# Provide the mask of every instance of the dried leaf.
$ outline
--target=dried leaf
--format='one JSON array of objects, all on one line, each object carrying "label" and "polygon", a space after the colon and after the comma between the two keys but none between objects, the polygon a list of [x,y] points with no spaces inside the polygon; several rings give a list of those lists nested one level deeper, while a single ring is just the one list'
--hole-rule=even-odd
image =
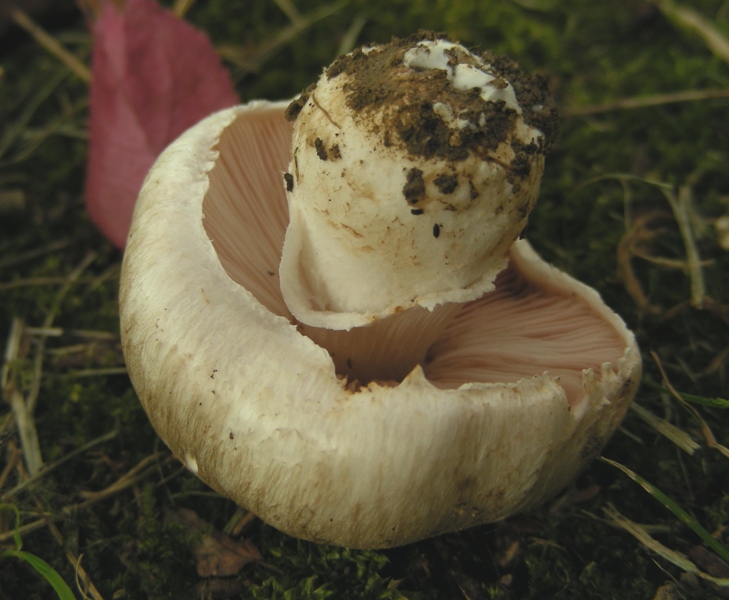
[{"label": "dried leaf", "polygon": [[703,546],[695,545],[687,551],[688,556],[695,562],[695,564],[707,573],[714,577],[723,578],[729,578],[729,565],[713,553]]},{"label": "dried leaf", "polygon": [[235,575],[245,564],[263,559],[260,553],[253,543],[246,540],[235,540],[215,530],[212,526],[202,519],[192,510],[181,508],[175,511],[169,511],[165,517],[170,520],[184,525],[187,530],[200,536],[190,548],[196,563],[197,572],[200,577],[225,577]]},{"label": "dried leaf", "polygon": [[233,105],[238,101],[228,74],[206,35],[162,8],[153,0],[129,0],[120,12],[107,0],[103,4],[100,16],[92,25],[94,42],[91,95],[90,140],[86,185],[86,205],[92,220],[118,248],[124,248],[136,198],[147,172],[160,152],[187,128],[212,112]]}]

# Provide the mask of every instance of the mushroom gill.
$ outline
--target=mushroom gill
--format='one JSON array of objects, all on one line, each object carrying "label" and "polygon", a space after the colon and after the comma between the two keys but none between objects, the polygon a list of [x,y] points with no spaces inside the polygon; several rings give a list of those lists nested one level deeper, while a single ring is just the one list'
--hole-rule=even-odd
[{"label": "mushroom gill", "polygon": [[[517,243],[510,256],[510,265],[496,278],[496,289],[477,300],[464,304],[431,346],[422,364],[427,379],[438,388],[453,389],[468,383],[511,383],[545,373],[558,378],[571,406],[583,397],[583,371],[589,369],[598,374],[605,363],[616,365],[625,352],[625,343],[610,311],[603,307],[596,294],[592,305],[563,285],[554,285],[555,278],[564,284],[569,279],[555,269],[535,268],[533,254],[523,243]],[[209,174],[210,185],[203,202],[204,226],[223,267],[233,281],[247,289],[271,312],[295,322],[284,301],[279,286],[279,261],[288,220],[283,178],[289,159],[291,125],[282,117],[287,103],[277,103],[240,115],[223,133],[217,146],[219,157]],[[350,334],[349,343],[364,345],[355,354],[375,352],[385,344],[396,345],[402,354],[417,345],[412,336],[427,335],[423,328],[429,321],[414,314],[407,338],[396,339],[383,333],[355,338]],[[372,378],[381,382],[391,380],[391,373],[382,373]],[[300,331],[311,333],[317,342],[315,329],[299,325]]]},{"label": "mushroom gill", "polygon": [[288,222],[288,213],[282,178],[289,160],[291,125],[282,117],[287,103],[275,103],[238,118],[223,133],[217,145],[218,158],[209,174],[209,188],[203,200],[204,227],[224,268],[232,280],[249,290],[272,313],[292,319],[281,295],[279,281],[279,265],[285,232]]}]

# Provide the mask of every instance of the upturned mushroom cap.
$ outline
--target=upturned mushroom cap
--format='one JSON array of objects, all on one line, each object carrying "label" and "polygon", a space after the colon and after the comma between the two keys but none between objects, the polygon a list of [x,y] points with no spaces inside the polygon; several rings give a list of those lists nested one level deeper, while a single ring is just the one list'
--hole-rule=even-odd
[{"label": "upturned mushroom cap", "polygon": [[[402,380],[356,385],[337,373],[329,352],[302,334],[284,302],[277,276],[288,216],[281,176],[288,166],[292,127],[284,118],[286,103],[256,103],[215,113],[185,133],[161,155],[146,180],[137,205],[122,267],[120,301],[122,343],[131,379],[155,429],[185,466],[214,488],[286,533],[310,540],[360,548],[389,547],[499,519],[538,504],[558,492],[597,454],[625,414],[640,377],[640,357],[634,338],[620,318],[604,305],[596,292],[543,262],[525,241],[517,241],[509,252],[509,267],[497,277],[495,291],[465,305],[431,346],[425,359]],[[408,339],[386,342],[408,346]]]}]

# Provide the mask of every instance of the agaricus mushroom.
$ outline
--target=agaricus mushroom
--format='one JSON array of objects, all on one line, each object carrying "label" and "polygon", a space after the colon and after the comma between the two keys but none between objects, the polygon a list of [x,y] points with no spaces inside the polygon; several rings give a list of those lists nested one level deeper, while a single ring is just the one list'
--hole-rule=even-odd
[{"label": "agaricus mushroom", "polygon": [[520,74],[513,63],[487,54],[477,55],[429,33],[367,48],[335,61],[315,86],[292,104],[257,102],[216,113],[186,132],[159,157],[140,194],[124,258],[120,298],[122,340],[130,377],[156,431],[185,466],[211,486],[284,532],[306,539],[359,548],[389,547],[507,517],[541,502],[558,492],[598,453],[624,415],[640,377],[640,357],[633,335],[593,290],[545,263],[519,235],[535,200],[545,152],[554,136],[553,113],[538,82]]}]

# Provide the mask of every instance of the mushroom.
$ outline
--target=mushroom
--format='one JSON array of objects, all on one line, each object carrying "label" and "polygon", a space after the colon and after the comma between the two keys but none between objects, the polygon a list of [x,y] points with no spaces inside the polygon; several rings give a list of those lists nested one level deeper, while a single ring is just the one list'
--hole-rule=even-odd
[{"label": "mushroom", "polygon": [[[563,488],[599,452],[621,420],[635,392],[642,367],[634,336],[593,290],[545,263],[519,235],[536,195],[544,157],[554,133],[553,114],[537,81],[519,74],[512,62],[476,54],[429,33],[367,48],[335,61],[316,86],[292,103],[258,101],[212,114],[168,146],[149,173],[137,203],[123,263],[120,294],[122,343],[132,383],[156,431],[187,468],[212,487],[282,531],[309,540],[359,548],[390,547],[500,519],[542,503]],[[422,135],[423,119],[438,136],[432,143]],[[502,129],[488,139],[489,123]],[[464,95],[470,106],[456,104]]]}]

